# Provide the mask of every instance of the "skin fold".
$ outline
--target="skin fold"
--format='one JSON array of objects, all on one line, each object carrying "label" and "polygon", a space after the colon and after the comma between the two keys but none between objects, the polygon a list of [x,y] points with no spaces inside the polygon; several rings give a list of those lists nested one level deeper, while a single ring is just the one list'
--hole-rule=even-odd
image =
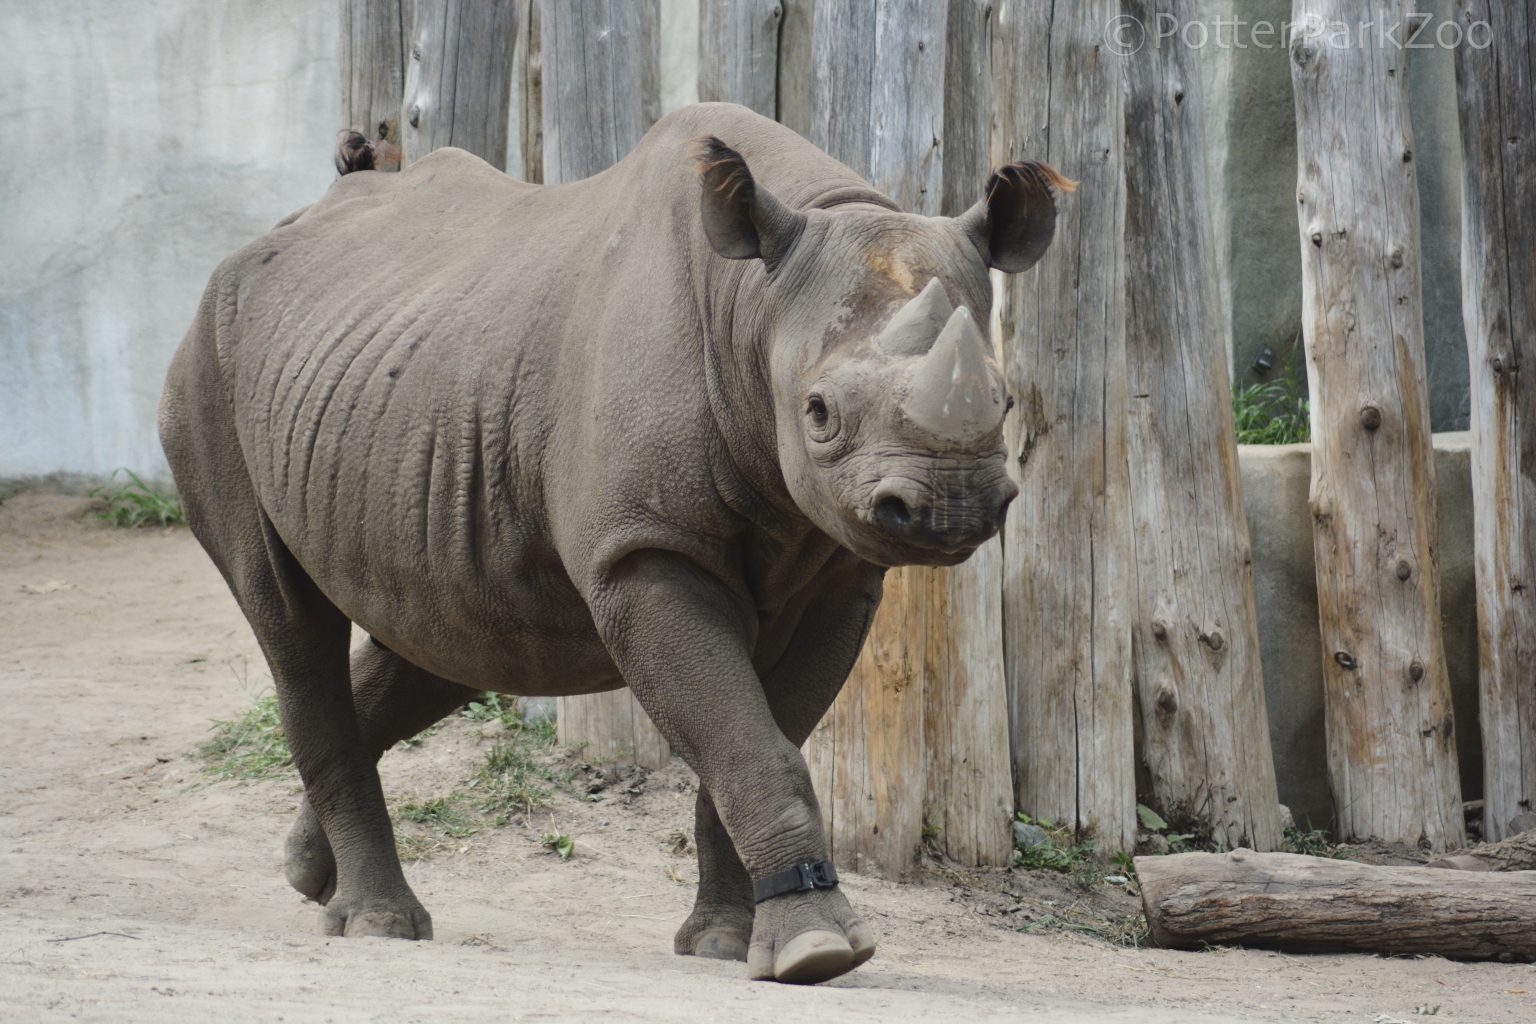
[{"label": "skin fold", "polygon": [[[799,748],[845,681],[878,603],[887,566],[956,564],[997,531],[1016,488],[1006,474],[1001,427],[1009,400],[986,341],[991,269],[1024,270],[1042,255],[1054,225],[1053,191],[1071,186],[1043,164],[1012,164],[978,186],[979,204],[958,219],[905,215],[859,177],[783,127],[734,105],[702,104],[664,117],[628,158],[588,180],[547,188],[514,181],[465,152],[441,149],[397,174],[359,170],[357,139],[345,140],[332,190],[218,267],[168,375],[159,428],[194,533],[222,572],[266,653],[306,798],[286,849],[289,882],[320,903],[327,933],[430,938],[432,921],[403,878],[375,765],[380,753],[451,712],[479,689],[526,695],[576,694],[627,686],[698,777],[699,900],[675,939],[678,953],[746,959],[753,977],[818,982],[872,955],[875,941],[838,888],[786,894],[753,906],[751,880],[828,855],[820,811]],[[348,653],[351,622],[377,640]]]}]

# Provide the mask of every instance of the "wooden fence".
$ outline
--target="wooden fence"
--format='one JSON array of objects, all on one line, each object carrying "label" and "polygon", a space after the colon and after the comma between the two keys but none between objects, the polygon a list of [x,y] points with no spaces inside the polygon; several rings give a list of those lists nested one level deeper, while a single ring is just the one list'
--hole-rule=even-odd
[{"label": "wooden fence", "polygon": [[[1022,492],[1003,535],[955,570],[893,570],[868,643],[843,693],[805,747],[840,864],[900,877],[925,842],[968,864],[1007,863],[1015,806],[1125,849],[1136,833],[1137,758],[1144,769],[1141,798],[1223,846],[1274,847],[1281,841],[1229,390],[1225,271],[1213,238],[1195,53],[1151,33],[1133,53],[1112,48],[1111,24],[1193,18],[1179,0],[701,0],[699,96],[742,103],[803,133],[916,213],[955,214],[977,199],[991,165],[1023,157],[1049,160],[1082,187],[1061,202],[1055,246],[1032,272],[996,281],[995,353],[1019,402],[1004,428]],[[1437,593],[1411,129],[1402,60],[1388,37],[1328,34],[1334,21],[1407,19],[1407,0],[1295,0],[1292,50],[1299,156],[1298,209],[1314,451],[1313,506],[1326,679],[1329,765],[1344,834],[1453,847],[1463,839]],[[1536,234],[1527,178],[1536,150],[1530,70],[1536,24],[1520,5],[1457,0],[1462,24],[1493,24],[1493,46],[1457,50],[1467,180],[1464,271],[1473,380],[1488,836],[1536,795],[1536,564],[1536,415],[1528,363],[1536,333],[1529,238]],[[460,145],[506,167],[508,112],[515,103],[528,179],[555,182],[591,175],[624,155],[658,114],[659,0],[343,0],[343,122],[380,137],[386,168],[440,145]],[[561,701],[560,734],[606,758],[661,764],[668,749],[626,691]]]}]

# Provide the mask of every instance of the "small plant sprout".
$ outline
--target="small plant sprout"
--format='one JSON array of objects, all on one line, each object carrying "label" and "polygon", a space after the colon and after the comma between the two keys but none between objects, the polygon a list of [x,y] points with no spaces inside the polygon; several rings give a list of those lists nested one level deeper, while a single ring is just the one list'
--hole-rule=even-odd
[{"label": "small plant sprout", "polygon": [[568,860],[574,852],[574,839],[570,835],[554,833],[544,833],[540,839],[541,846],[545,849],[558,855],[561,860]]}]

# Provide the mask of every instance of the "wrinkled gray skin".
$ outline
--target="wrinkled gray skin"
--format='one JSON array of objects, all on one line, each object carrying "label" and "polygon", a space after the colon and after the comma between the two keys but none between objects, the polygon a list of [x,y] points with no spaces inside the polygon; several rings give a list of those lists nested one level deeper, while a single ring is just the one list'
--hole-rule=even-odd
[{"label": "wrinkled gray skin", "polygon": [[[958,220],[904,215],[854,174],[781,126],[732,105],[701,105],[663,118],[629,157],[595,178],[551,188],[517,183],[460,150],[436,151],[400,174],[358,172],[219,266],[168,375],[159,428],[193,531],[224,575],[267,655],[306,801],[288,842],[287,875],[297,890],[320,901],[326,933],[430,938],[431,920],[403,878],[375,765],[381,752],[461,706],[476,690],[557,696],[628,686],[701,782],[695,825],[701,873],[696,907],[675,938],[678,953],[747,959],[752,977],[814,982],[847,971],[874,952],[873,938],[838,889],[779,896],[754,907],[750,880],[829,853],[801,745],[843,684],[879,600],[884,566],[958,563],[995,532],[1016,489],[1004,471],[1002,380],[983,347],[989,304],[988,266],[1023,270],[1050,241],[1054,171],[1018,164],[993,177],[989,199]],[[349,621],[377,638],[348,657]]]}]

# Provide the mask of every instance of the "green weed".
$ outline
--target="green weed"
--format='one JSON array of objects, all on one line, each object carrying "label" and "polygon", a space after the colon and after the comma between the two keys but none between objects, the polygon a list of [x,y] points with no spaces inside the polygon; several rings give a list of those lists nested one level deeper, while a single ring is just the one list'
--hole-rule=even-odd
[{"label": "green weed", "polygon": [[[138,475],[127,469],[114,470],[106,484],[91,491],[90,496],[103,500],[104,505],[95,513],[98,518],[116,527],[127,528],[158,526],[186,525],[182,502],[178,496],[160,491],[146,484]],[[119,473],[127,474],[128,483],[114,486]]]},{"label": "green weed", "polygon": [[[1098,848],[1096,840],[1090,838],[1076,840],[1071,827],[1058,826],[1047,820],[1033,818],[1023,812],[1017,812],[1017,820],[1044,828],[1050,842],[1035,846],[1016,846],[1012,865],[1035,870],[1050,870],[1072,874],[1083,864],[1091,864],[1094,871],[1098,871]],[[1074,873],[1074,883],[1084,880]]]},{"label": "green weed", "polygon": [[574,839],[570,835],[553,833],[544,833],[541,837],[541,846],[547,850],[556,854],[563,860],[569,859],[574,851]]},{"label": "green weed", "polygon": [[213,737],[197,747],[197,754],[204,762],[203,770],[216,778],[240,781],[252,781],[291,775],[294,770],[291,753],[281,726],[275,694],[269,694],[256,700],[250,709],[236,719],[216,720],[213,725]]},{"label": "green weed", "polygon": [[1294,375],[1287,374],[1277,379],[1254,384],[1235,390],[1233,394],[1233,408],[1238,444],[1269,445],[1304,443],[1310,441],[1310,416],[1308,399],[1300,393],[1300,387]]},{"label": "green weed", "polygon": [[1341,859],[1345,856],[1340,848],[1331,842],[1325,830],[1313,828],[1302,829],[1295,826],[1288,826],[1283,831],[1282,849],[1286,852],[1324,858]]}]

